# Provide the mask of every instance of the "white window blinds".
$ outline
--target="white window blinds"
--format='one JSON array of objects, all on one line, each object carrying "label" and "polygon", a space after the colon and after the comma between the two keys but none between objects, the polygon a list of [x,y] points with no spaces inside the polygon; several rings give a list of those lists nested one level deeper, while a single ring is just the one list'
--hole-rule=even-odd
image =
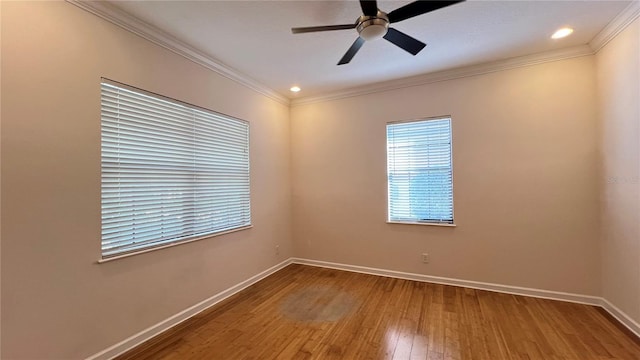
[{"label": "white window blinds", "polygon": [[121,85],[103,81],[101,87],[102,257],[106,258],[246,227],[250,225],[249,126],[246,122]]},{"label": "white window blinds", "polygon": [[387,124],[388,210],[389,221],[406,222],[453,223],[453,201],[451,135],[451,118],[446,118]]}]

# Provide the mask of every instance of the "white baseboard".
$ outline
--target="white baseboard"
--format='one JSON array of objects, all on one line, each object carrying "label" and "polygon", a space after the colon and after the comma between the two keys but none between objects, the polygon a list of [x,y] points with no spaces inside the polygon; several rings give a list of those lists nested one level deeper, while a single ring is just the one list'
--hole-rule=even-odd
[{"label": "white baseboard", "polygon": [[633,333],[640,338],[640,324],[610,302],[608,300],[603,298],[601,306],[605,310],[611,315],[619,322],[629,329]]},{"label": "white baseboard", "polygon": [[123,353],[173,327],[214,305],[222,301],[265,278],[287,266],[292,263],[292,259],[290,258],[240,283],[223,291],[164,320],[106,349],[87,358],[87,360],[94,360],[111,359]]},{"label": "white baseboard", "polygon": [[361,273],[416,281],[463,287],[518,295],[592,305],[601,307],[632,332],[640,338],[640,324],[604,298],[593,296],[504,285],[441,277],[352,265],[300,258],[290,258],[250,278],[164,320],[106,349],[87,358],[87,360],[96,360],[111,359],[123,353],[171,328],[227,298],[254,284],[293,263],[299,264]]},{"label": "white baseboard", "polygon": [[337,263],[315,260],[299,258],[292,258],[292,263],[328,268],[361,273],[395,278],[463,287],[532,297],[563,301],[597,306],[601,307],[627,328],[640,339],[640,325],[629,316],[607,300],[601,297],[545,290],[488,283],[410,273],[360,266]]},{"label": "white baseboard", "polygon": [[322,267],[361,273],[416,281],[448,285],[512,294],[555,300],[600,306],[602,302],[602,298],[593,296],[584,295],[520,287],[481,282],[465,280],[411,273],[359,266],[299,258],[292,258],[293,263]]}]

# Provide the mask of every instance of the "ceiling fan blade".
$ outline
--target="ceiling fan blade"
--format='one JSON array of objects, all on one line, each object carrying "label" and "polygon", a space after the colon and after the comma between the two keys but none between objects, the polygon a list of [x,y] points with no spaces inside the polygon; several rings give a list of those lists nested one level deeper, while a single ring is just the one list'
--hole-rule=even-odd
[{"label": "ceiling fan blade", "polygon": [[338,63],[338,65],[341,65],[349,63],[354,56],[362,46],[365,42],[364,38],[358,37]]},{"label": "ceiling fan blade", "polygon": [[388,16],[390,23],[393,23],[401,21],[429,12],[465,1],[424,1],[420,0],[408,4],[404,6],[394,10],[388,13]]},{"label": "ceiling fan blade", "polygon": [[389,27],[387,32],[384,36],[384,40],[385,39],[401,48],[415,56],[417,54],[426,46],[426,44],[416,39],[397,30]]},{"label": "ceiling fan blade", "polygon": [[344,24],[342,25],[317,26],[313,27],[304,27],[292,28],[291,30],[293,34],[313,32],[328,31],[335,30],[354,29],[358,24]]},{"label": "ceiling fan blade", "polygon": [[378,12],[376,0],[360,0],[360,4],[364,15],[369,16],[375,16]]}]

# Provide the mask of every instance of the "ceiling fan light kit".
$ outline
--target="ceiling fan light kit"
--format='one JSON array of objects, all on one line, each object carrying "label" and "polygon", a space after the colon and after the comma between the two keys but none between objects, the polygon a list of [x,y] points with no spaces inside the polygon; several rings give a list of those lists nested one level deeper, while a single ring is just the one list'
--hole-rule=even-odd
[{"label": "ceiling fan light kit", "polygon": [[389,26],[389,24],[401,21],[464,1],[415,1],[390,12],[388,14],[378,9],[376,0],[360,0],[363,15],[358,18],[354,24],[349,24],[294,28],[291,29],[293,34],[322,31],[326,31],[352,29],[356,29],[358,33],[358,37],[338,63],[339,66],[350,62],[365,41],[369,41],[383,38],[415,56],[418,53],[426,46],[426,44]]},{"label": "ceiling fan light kit", "polygon": [[356,28],[360,37],[367,41],[375,40],[382,38],[386,35],[389,25],[389,21],[387,15],[379,10],[376,16],[366,16],[364,15],[359,18]]}]

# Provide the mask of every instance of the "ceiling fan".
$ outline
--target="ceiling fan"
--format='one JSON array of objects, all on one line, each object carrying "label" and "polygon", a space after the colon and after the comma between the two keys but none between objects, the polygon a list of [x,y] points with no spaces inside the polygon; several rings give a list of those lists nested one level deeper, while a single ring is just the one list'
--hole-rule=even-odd
[{"label": "ceiling fan", "polygon": [[387,13],[378,9],[376,0],[359,0],[363,13],[353,24],[291,28],[293,34],[324,31],[351,29],[355,28],[358,32],[358,37],[338,63],[340,65],[349,63],[354,56],[366,41],[383,38],[415,56],[426,46],[426,44],[404,33],[389,27],[389,24],[398,22],[464,1],[417,1],[413,2]]}]

